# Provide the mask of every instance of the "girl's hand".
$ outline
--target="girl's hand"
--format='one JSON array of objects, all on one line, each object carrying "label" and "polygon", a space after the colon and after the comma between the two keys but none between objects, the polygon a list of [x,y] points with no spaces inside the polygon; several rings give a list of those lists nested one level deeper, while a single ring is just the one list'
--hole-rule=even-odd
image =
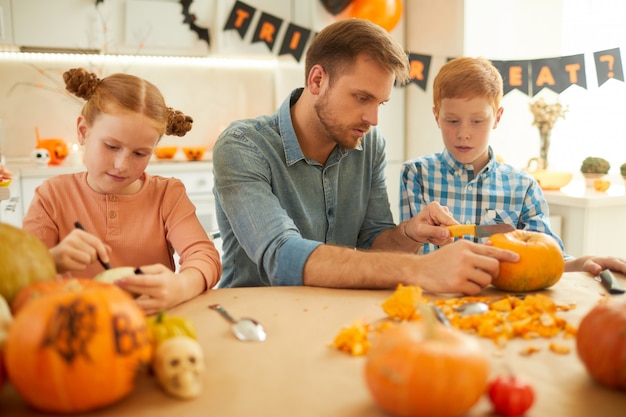
[{"label": "girl's hand", "polygon": [[122,278],[114,282],[119,287],[136,294],[140,294],[136,301],[139,306],[149,315],[158,313],[160,311],[169,309],[196,296],[206,289],[205,279],[199,271],[193,268],[189,268],[177,274],[162,264],[155,264],[138,267],[143,273]]},{"label": "girl's hand", "polygon": [[49,250],[55,262],[57,273],[63,273],[67,271],[80,271],[84,270],[93,263],[98,261],[98,256],[105,262],[109,262],[109,253],[111,250],[110,246],[105,244],[96,236],[79,229],[75,229],[69,234],[56,246]]}]

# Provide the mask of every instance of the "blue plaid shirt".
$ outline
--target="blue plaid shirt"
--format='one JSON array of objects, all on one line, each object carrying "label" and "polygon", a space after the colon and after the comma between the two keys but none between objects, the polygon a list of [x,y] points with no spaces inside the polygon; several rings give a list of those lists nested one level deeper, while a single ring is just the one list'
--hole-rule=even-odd
[{"label": "blue plaid shirt", "polygon": [[[436,201],[442,205],[447,206],[456,220],[463,224],[484,224],[507,223],[519,229],[531,230],[547,233],[555,238],[564,252],[564,247],[560,238],[551,231],[549,219],[549,208],[541,188],[532,176],[507,164],[497,162],[494,157],[493,150],[489,148],[490,160],[480,172],[476,173],[471,164],[464,164],[455,160],[447,150],[407,161],[402,165],[400,187],[400,215],[402,222],[414,216],[431,202]],[[427,253],[437,249],[433,244],[424,244],[423,253]],[[466,239],[480,240],[466,235]],[[565,258],[570,257],[564,253]]]}]

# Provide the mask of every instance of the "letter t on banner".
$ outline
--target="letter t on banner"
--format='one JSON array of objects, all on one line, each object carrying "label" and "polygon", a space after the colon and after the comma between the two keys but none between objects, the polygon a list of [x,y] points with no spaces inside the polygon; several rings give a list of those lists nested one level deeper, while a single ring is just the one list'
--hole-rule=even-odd
[{"label": "letter t on banner", "polygon": [[240,1],[236,1],[223,30],[236,29],[242,39],[244,38],[246,34],[251,23],[253,17],[256,11],[256,9]]},{"label": "letter t on banner", "polygon": [[594,58],[598,83],[598,86],[601,86],[610,79],[615,79],[624,81],[624,77],[621,59],[620,49],[618,48],[608,50],[596,52],[594,52]]}]

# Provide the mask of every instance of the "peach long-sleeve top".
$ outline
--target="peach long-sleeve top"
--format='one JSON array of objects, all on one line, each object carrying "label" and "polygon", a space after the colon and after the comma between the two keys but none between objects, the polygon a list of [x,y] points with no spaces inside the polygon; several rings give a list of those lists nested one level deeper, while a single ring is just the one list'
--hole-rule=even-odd
[{"label": "peach long-sleeve top", "polygon": [[[23,228],[37,236],[50,248],[55,246],[75,228],[74,223],[79,220],[86,231],[99,237],[102,241],[111,246],[110,267],[138,266],[160,263],[176,271],[176,267],[173,255],[175,251],[179,254],[180,271],[194,267],[203,274],[208,290],[217,284],[222,268],[219,254],[195,214],[195,207],[188,197],[183,183],[178,179],[156,176],[145,173],[143,186],[137,193],[130,195],[102,194],[94,191],[88,185],[86,172],[55,176],[43,182],[37,189],[23,221]],[[85,271],[76,271],[72,275],[76,277],[92,277],[104,270],[99,263],[93,263]]]}]

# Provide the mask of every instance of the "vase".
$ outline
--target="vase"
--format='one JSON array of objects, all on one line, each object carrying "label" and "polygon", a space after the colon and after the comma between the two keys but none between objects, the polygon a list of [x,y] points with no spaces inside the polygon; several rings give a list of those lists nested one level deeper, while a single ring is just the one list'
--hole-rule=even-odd
[{"label": "vase", "polygon": [[589,188],[594,188],[594,183],[596,179],[600,179],[604,177],[605,175],[606,174],[596,173],[583,173],[583,175],[585,179],[586,187]]},{"label": "vase", "polygon": [[548,170],[548,156],[550,145],[551,130],[546,130],[539,128],[540,138],[540,152],[537,164],[539,169]]}]

